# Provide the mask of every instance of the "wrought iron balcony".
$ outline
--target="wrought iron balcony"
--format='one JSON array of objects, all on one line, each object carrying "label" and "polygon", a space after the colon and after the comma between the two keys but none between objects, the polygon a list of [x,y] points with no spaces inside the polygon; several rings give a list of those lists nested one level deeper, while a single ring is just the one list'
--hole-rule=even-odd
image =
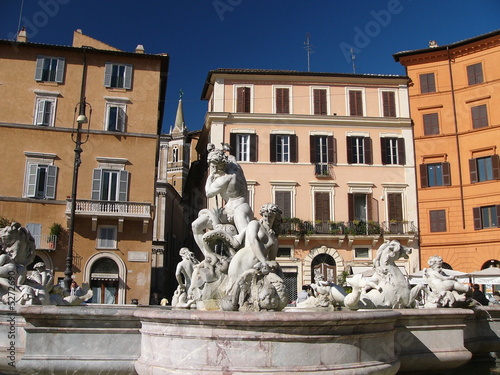
[{"label": "wrought iron balcony", "polygon": [[390,220],[392,221],[385,221],[382,223],[384,231],[384,233],[389,234],[413,234],[417,232],[417,227],[415,226],[413,221],[396,221]]},{"label": "wrought iron balcony", "polygon": [[315,176],[318,177],[329,177],[331,176],[330,169],[330,164],[326,163],[316,163],[315,166]]}]

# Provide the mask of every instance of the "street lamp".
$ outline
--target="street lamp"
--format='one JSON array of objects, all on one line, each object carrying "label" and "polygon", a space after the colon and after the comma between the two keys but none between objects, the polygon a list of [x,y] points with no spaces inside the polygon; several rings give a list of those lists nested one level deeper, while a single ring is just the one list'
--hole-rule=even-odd
[{"label": "street lamp", "polygon": [[[83,53],[83,68],[81,88],[80,101],[75,107],[75,114],[76,120],[73,121],[73,130],[71,136],[72,140],[75,144],[75,150],[72,189],[70,219],[69,227],[68,244],[66,263],[66,268],[64,272],[64,286],[66,291],[70,293],[73,271],[73,249],[75,226],[76,198],[77,194],[78,174],[79,167],[81,163],[81,153],[83,152],[81,145],[87,142],[89,137],[90,122],[92,111],[90,104],[86,102],[85,93],[87,67],[86,58],[86,51],[84,48]],[[89,108],[89,117],[86,116],[86,111],[87,105]],[[84,141],[82,141],[82,130],[86,137]],[[83,124],[87,124],[86,129],[82,129]]]}]

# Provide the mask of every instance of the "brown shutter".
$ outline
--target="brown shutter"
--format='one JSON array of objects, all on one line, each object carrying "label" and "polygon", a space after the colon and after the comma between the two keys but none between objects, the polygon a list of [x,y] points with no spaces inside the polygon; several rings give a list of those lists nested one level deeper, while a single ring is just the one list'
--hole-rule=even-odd
[{"label": "brown shutter", "polygon": [[275,202],[279,207],[282,211],[282,216],[285,217],[290,218],[291,216],[291,192],[287,191],[276,191],[275,194]]},{"label": "brown shutter", "polygon": [[383,93],[382,91],[383,107],[383,116],[386,117],[396,117],[395,98],[395,92],[385,91]]},{"label": "brown shutter", "polygon": [[405,143],[405,142],[404,138],[399,138],[397,139],[398,155],[398,161],[400,165],[405,165],[406,163]]},{"label": "brown shutter", "polygon": [[245,104],[245,87],[238,87],[237,90],[237,105],[236,112],[244,112]]},{"label": "brown shutter", "polygon": [[314,164],[315,162],[316,164],[316,145],[317,137],[312,135],[310,135],[310,162]]},{"label": "brown shutter", "polygon": [[[491,159],[492,163],[492,171],[493,179],[497,179],[496,180],[500,179],[500,156],[498,155],[492,155]],[[500,221],[499,224],[500,226]]]},{"label": "brown shutter", "polygon": [[276,134],[270,134],[270,161],[272,162],[276,162],[277,158],[276,151]]},{"label": "brown shutter", "polygon": [[289,93],[289,89],[283,89],[283,113],[289,114],[290,113],[289,106],[289,100],[290,102]]},{"label": "brown shutter", "polygon": [[474,207],[473,210],[474,230],[478,230],[482,229],[481,210],[481,208],[479,207]]},{"label": "brown shutter", "polygon": [[428,172],[427,165],[425,164],[420,164],[420,175],[421,187],[424,188],[428,187]]},{"label": "brown shutter", "polygon": [[315,220],[328,221],[330,218],[330,209],[329,202],[330,194],[326,192],[315,192]]},{"label": "brown shutter", "polygon": [[258,161],[257,157],[257,153],[258,137],[256,134],[250,134],[250,161],[252,162],[256,162]]},{"label": "brown shutter", "polygon": [[287,114],[289,113],[289,89],[285,88],[277,88],[276,91],[276,113],[280,113]]},{"label": "brown shutter", "polygon": [[329,136],[327,137],[328,163],[336,163],[336,155],[335,144],[335,140],[333,136]]},{"label": "brown shutter", "polygon": [[500,205],[495,205],[496,212],[497,218],[497,226],[500,226]]},{"label": "brown shutter", "polygon": [[348,193],[348,221],[350,222],[354,221],[354,216],[355,218],[354,211],[354,194],[350,193]]},{"label": "brown shutter", "polygon": [[373,209],[372,205],[373,203],[372,194],[367,194],[366,197],[366,202],[367,216],[367,220],[369,221],[373,221]]},{"label": "brown shutter", "polygon": [[249,113],[250,111],[250,89],[249,87],[245,87],[244,90],[244,111],[242,112]]},{"label": "brown shutter", "polygon": [[237,134],[235,133],[230,133],[230,154],[232,155],[236,155],[237,144]]},{"label": "brown shutter", "polygon": [[402,195],[398,193],[392,193],[388,194],[388,202],[389,220],[403,221],[402,199]]},{"label": "brown shutter", "polygon": [[387,164],[391,164],[387,162],[387,138],[382,137],[381,139],[380,137],[381,145],[381,151],[382,163],[383,165]]},{"label": "brown shutter", "polygon": [[451,186],[451,180],[450,163],[448,162],[443,162],[442,164],[443,182],[443,186]]},{"label": "brown shutter", "polygon": [[470,182],[473,183],[477,183],[478,181],[478,176],[476,159],[472,158],[474,159],[469,159],[470,178]]},{"label": "brown shutter", "polygon": [[372,156],[372,145],[371,138],[367,137],[364,137],[363,143],[364,149],[364,158],[365,164],[371,164],[373,163]]},{"label": "brown shutter", "polygon": [[322,89],[315,89],[313,90],[314,114],[317,115],[326,115],[327,113],[326,102],[326,90]]},{"label": "brown shutter", "polygon": [[290,135],[290,162],[295,163],[297,163],[298,159],[298,142],[297,138],[299,138],[295,135]]},{"label": "brown shutter", "polygon": [[425,74],[421,74],[420,77],[420,83],[421,93],[425,93],[429,92],[428,90],[427,79],[427,75]]},{"label": "brown shutter", "polygon": [[347,136],[346,138],[347,152],[347,162],[350,164],[352,164],[352,137]]},{"label": "brown shutter", "polygon": [[362,99],[362,92],[357,90],[351,90],[349,92],[350,114],[352,116],[363,116]]}]

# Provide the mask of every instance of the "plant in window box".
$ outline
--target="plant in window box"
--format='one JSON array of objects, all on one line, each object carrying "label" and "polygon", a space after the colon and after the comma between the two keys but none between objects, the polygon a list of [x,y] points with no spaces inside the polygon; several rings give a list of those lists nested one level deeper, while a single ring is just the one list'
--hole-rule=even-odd
[{"label": "plant in window box", "polygon": [[49,238],[48,242],[51,249],[55,249],[57,240],[62,232],[63,228],[61,224],[57,223],[53,223],[51,227],[50,226]]}]

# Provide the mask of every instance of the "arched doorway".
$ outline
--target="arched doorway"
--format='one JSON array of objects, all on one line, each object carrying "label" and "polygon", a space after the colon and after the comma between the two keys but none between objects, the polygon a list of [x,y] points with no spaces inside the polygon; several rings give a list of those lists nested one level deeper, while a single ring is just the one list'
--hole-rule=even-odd
[{"label": "arched doorway", "polygon": [[323,256],[327,255],[333,259],[333,263],[335,267],[335,273],[334,279],[337,280],[337,274],[341,275],[344,270],[345,272],[345,262],[336,249],[332,248],[329,248],[325,246],[323,246],[312,249],[309,253],[305,258],[303,262],[303,277],[302,284],[307,284],[314,283],[314,267],[324,262],[326,258],[326,264],[332,265],[332,262],[327,259],[330,259]]},{"label": "arched doorway", "polygon": [[118,304],[119,276],[119,268],[115,261],[109,258],[101,258],[94,262],[91,268],[90,275],[90,286],[93,292],[91,303],[110,304]]},{"label": "arched doorway", "polygon": [[494,259],[490,259],[492,260],[489,260],[482,265],[481,269],[486,269],[491,267],[500,268],[500,261]]},{"label": "arched doorway", "polygon": [[315,280],[317,275],[322,275],[323,279],[331,282],[336,283],[336,265],[335,261],[331,255],[325,253],[315,256],[311,264],[311,273],[313,276],[313,280]]}]

